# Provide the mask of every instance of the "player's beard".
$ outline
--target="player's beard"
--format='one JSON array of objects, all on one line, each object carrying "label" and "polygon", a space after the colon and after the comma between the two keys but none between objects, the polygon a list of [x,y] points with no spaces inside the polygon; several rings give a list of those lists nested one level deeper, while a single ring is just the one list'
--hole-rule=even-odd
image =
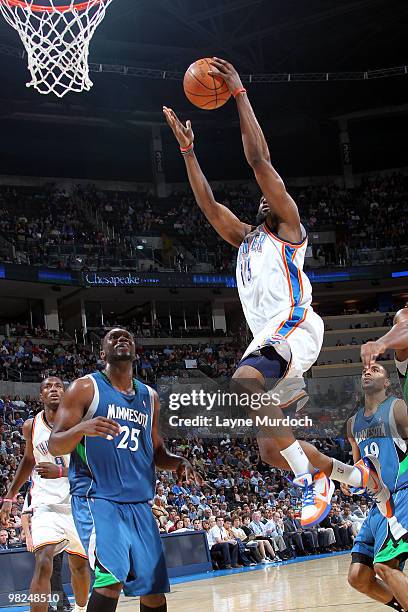
[{"label": "player's beard", "polygon": [[277,216],[270,210],[266,212],[258,211],[256,218],[256,225],[257,227],[262,224],[266,223],[269,229],[274,232],[278,233],[279,224],[279,220]]},{"label": "player's beard", "polygon": [[267,220],[268,214],[260,211],[257,214],[255,222],[256,222],[256,226],[262,225]]}]

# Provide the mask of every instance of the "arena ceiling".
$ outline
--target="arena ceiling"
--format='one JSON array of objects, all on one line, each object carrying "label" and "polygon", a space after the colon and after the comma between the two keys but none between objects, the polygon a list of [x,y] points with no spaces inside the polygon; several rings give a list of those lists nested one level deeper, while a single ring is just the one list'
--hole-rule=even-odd
[{"label": "arena ceiling", "polygon": [[[91,62],[183,72],[198,57],[217,55],[233,62],[242,74],[356,71],[400,66],[408,62],[406,43],[407,3],[400,0],[237,0],[114,0],[91,45]],[[3,136],[0,151],[0,162],[5,164],[3,173],[15,173],[14,167],[36,161],[26,174],[37,173],[44,162],[51,168],[49,174],[106,176],[111,167],[115,177],[141,179],[151,172],[148,159],[131,149],[131,138],[135,138],[143,151],[149,143],[151,123],[162,121],[160,109],[163,104],[172,106],[193,120],[197,130],[211,133],[212,140],[222,149],[239,142],[236,117],[231,104],[214,113],[197,111],[185,100],[180,81],[141,79],[121,74],[93,73],[94,88],[90,93],[68,95],[62,101],[50,96],[42,96],[24,86],[28,76],[25,61],[14,53],[6,56],[7,50],[22,50],[21,43],[16,33],[0,18],[0,126]],[[264,126],[273,132],[285,171],[291,174],[323,174],[338,171],[339,163],[336,141],[337,125],[330,119],[335,115],[368,108],[406,103],[408,76],[362,82],[253,84],[250,89],[253,102]],[[117,156],[116,165],[100,159],[101,143],[107,133],[113,150],[124,149],[123,157]],[[75,160],[75,148],[84,131],[90,131],[88,147],[82,142],[81,164],[67,173],[67,163]],[[300,146],[297,157],[306,160],[296,167],[291,165],[294,146]],[[61,152],[58,162],[47,151],[56,147],[58,141]],[[175,180],[182,176],[169,159],[169,167]],[[387,131],[392,137],[402,130],[394,124]],[[34,161],[31,152],[40,148],[42,154]],[[311,141],[319,155],[310,155]],[[321,172],[312,171],[319,159]],[[75,133],[75,141],[69,146],[69,135]],[[361,128],[370,135],[372,128]]]},{"label": "arena ceiling", "polygon": [[[303,71],[365,70],[401,63],[406,52],[405,37],[407,13],[406,3],[400,0],[299,0],[185,0],[114,0],[108,10],[104,21],[95,34],[91,55],[92,61],[122,62],[135,65],[184,70],[189,62],[201,56],[217,55],[233,60],[241,70],[253,73]],[[14,46],[20,45],[16,36],[2,20],[0,24],[0,42]]]},{"label": "arena ceiling", "polygon": [[405,42],[407,9],[405,2],[388,0],[317,0],[232,0],[114,0],[105,24],[97,34],[94,52],[96,57],[141,62],[147,65],[185,70],[186,64],[200,56],[218,55],[233,60],[241,70],[254,73],[267,72],[367,69],[400,62],[406,49]]}]

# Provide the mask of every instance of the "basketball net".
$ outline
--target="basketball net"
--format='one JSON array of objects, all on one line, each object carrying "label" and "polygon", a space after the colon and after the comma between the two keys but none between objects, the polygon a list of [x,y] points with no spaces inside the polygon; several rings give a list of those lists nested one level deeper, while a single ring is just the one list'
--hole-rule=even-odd
[{"label": "basketball net", "polygon": [[41,94],[53,93],[61,98],[69,92],[89,91],[93,85],[89,77],[89,68],[88,61],[90,41],[97,27],[104,17],[108,6],[114,0],[90,0],[80,3],[76,0],[68,0],[68,5],[56,7],[56,0],[44,0],[45,5],[34,4],[34,0],[0,0],[0,10],[8,23],[19,33],[28,57],[28,67],[32,79],[25,86],[33,87]]}]

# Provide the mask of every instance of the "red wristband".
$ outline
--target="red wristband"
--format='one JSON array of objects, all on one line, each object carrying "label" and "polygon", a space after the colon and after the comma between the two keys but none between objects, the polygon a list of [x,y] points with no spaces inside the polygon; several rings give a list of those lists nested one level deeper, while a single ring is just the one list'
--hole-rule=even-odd
[{"label": "red wristband", "polygon": [[244,87],[236,89],[234,92],[232,92],[233,97],[236,98],[239,94],[243,93],[247,93],[247,91]]},{"label": "red wristband", "polygon": [[17,498],[3,498],[3,500],[1,501],[5,502],[9,502],[13,503],[16,499]]},{"label": "red wristband", "polygon": [[186,147],[180,147],[180,150],[183,155],[187,154],[188,153],[193,150],[194,146],[194,145],[193,141],[191,144]]},{"label": "red wristband", "polygon": [[58,478],[59,477],[60,479],[63,475],[63,470],[62,466],[58,466],[59,472]]}]

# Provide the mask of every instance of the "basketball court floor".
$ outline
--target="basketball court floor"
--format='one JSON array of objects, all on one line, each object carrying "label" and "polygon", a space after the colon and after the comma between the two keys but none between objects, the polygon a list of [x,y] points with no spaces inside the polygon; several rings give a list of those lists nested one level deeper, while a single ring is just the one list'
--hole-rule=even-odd
[{"label": "basketball court floor", "polygon": [[[356,612],[385,612],[385,606],[370,600],[352,589],[347,582],[348,569],[351,558],[349,554],[333,554],[329,556],[320,556],[303,561],[274,566],[266,566],[261,569],[253,568],[220,572],[172,580],[172,592],[168,596],[168,612],[258,612]],[[139,598],[124,598],[122,595],[118,609],[123,612],[139,611]],[[0,608],[1,612],[27,612],[29,607],[22,606],[11,608]]]},{"label": "basketball court floor", "polygon": [[[247,612],[294,612],[298,611],[309,612],[317,610],[321,612],[384,612],[385,606],[370,600],[352,589],[347,582],[347,575],[351,556],[346,554],[278,566],[267,566],[261,570],[245,571],[237,570],[216,578],[194,580],[172,585],[172,592],[168,597],[169,612],[182,610],[186,612]],[[123,598],[118,609],[124,611],[139,610],[135,604],[136,600]]]}]

